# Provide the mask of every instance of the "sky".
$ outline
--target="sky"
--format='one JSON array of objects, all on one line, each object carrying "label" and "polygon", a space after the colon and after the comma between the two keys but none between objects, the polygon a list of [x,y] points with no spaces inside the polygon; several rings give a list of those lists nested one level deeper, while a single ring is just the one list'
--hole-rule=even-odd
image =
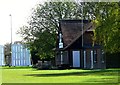
[{"label": "sky", "polygon": [[[12,30],[13,28],[12,35],[13,35],[12,39],[13,43],[15,41],[19,41],[23,39],[19,36],[21,35],[16,34],[17,30],[24,25],[28,23],[27,22],[31,13],[32,8],[34,8],[37,4],[42,3],[44,2],[42,1],[49,1],[47,0],[0,0],[0,45],[5,45],[3,44],[10,43],[11,41],[11,23],[9,14],[10,15],[11,13],[12,17]],[[55,1],[57,0],[52,0]]]},{"label": "sky", "polygon": [[24,25],[28,23],[27,22],[31,13],[32,8],[33,8],[39,3],[43,3],[43,0],[0,0],[0,45],[5,45],[3,44],[10,43],[11,41],[11,19],[9,15],[11,14],[12,16],[12,29],[13,29],[12,33],[13,37],[12,41],[14,42],[15,41],[19,41],[23,39],[19,36],[21,35],[16,34],[17,30]]}]

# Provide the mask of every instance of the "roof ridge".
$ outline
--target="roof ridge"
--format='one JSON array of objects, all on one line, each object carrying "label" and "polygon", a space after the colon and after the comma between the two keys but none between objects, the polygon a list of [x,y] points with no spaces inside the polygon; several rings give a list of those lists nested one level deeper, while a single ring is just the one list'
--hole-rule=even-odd
[{"label": "roof ridge", "polygon": [[83,21],[85,23],[91,22],[91,20],[89,20],[83,19],[85,20],[79,19],[63,19],[59,21],[62,22],[60,21],[65,22],[67,21],[68,23],[68,21],[73,23],[73,21],[77,22],[76,21],[82,22]]}]

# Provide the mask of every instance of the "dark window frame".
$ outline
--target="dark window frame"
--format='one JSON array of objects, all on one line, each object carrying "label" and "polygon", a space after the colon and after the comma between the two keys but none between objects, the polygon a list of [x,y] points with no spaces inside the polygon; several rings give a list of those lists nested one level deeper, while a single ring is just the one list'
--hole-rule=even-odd
[{"label": "dark window frame", "polygon": [[97,56],[97,50],[94,50],[93,53],[94,54],[93,57],[94,63],[97,63],[97,59],[98,61]]}]

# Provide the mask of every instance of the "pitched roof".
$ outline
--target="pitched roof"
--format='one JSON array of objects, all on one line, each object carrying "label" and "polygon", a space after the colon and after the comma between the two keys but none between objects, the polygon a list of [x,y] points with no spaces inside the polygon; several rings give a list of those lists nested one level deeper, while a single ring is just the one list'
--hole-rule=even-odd
[{"label": "pitched roof", "polygon": [[[92,23],[91,21],[85,20],[61,20],[60,23],[60,28],[62,29],[60,29],[63,35],[63,40],[65,48],[65,49],[71,45],[79,38],[80,38],[80,37],[85,31],[89,29],[90,30],[89,28],[91,28],[93,24]],[[83,29],[83,33],[82,31]]]}]

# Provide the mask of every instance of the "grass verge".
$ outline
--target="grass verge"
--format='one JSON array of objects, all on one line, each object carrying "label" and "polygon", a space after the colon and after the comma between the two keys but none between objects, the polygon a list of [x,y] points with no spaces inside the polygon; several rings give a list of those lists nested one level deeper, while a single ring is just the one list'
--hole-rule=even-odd
[{"label": "grass verge", "polygon": [[83,84],[87,83],[88,85],[90,84],[94,85],[95,84],[100,84],[105,83],[102,85],[106,84],[110,85],[119,83],[119,75],[120,69],[114,69],[98,70],[84,70],[78,69],[62,70],[37,70],[32,68],[26,67],[13,67],[9,68],[7,67],[3,67],[2,72],[2,83],[27,83],[25,84],[30,83],[67,83],[65,84],[70,83],[82,83],[80,84],[85,83]]}]

